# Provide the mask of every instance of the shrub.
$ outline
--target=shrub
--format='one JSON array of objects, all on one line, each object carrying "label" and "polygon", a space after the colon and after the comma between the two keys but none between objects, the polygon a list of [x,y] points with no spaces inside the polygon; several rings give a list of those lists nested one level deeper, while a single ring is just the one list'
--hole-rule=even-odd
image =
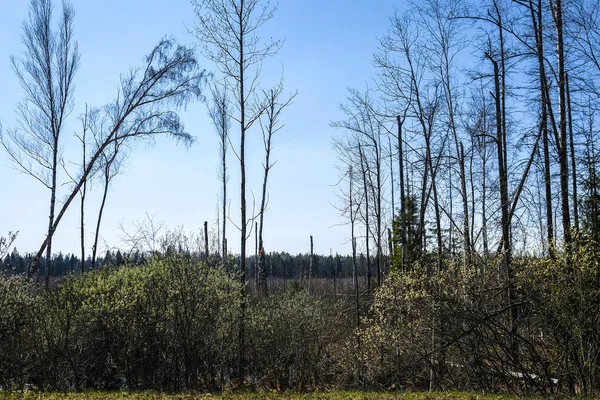
[{"label": "shrub", "polygon": [[36,375],[36,368],[39,364],[39,345],[37,333],[40,325],[40,304],[37,286],[23,277],[17,276],[9,276],[0,274],[0,386],[8,389],[21,388]]},{"label": "shrub", "polygon": [[320,298],[304,290],[290,290],[280,295],[254,299],[250,304],[247,323],[249,374],[258,386],[279,389],[286,388],[307,389],[331,380],[330,374],[332,345],[338,342],[340,334],[339,328],[343,322],[340,304]]},{"label": "shrub", "polygon": [[239,285],[219,268],[208,266],[188,255],[171,255],[153,258],[146,265],[138,267],[108,268],[98,271],[66,278],[44,292],[20,277],[3,277],[0,282],[0,382],[5,386],[21,385],[27,382],[42,388],[58,390],[141,388],[172,390],[216,387],[230,374],[234,365],[235,341],[231,340],[237,330],[239,303]]}]

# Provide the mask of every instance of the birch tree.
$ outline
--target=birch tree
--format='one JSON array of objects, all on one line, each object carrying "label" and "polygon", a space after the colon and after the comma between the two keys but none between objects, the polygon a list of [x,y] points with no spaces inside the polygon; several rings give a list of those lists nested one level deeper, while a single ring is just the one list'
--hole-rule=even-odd
[{"label": "birch tree", "polygon": [[[236,153],[240,167],[240,222],[238,227],[240,231],[240,277],[242,282],[246,282],[246,243],[252,228],[253,219],[247,216],[246,181],[246,135],[248,131],[264,112],[265,106],[258,98],[258,86],[262,63],[266,58],[275,54],[281,48],[281,42],[272,40],[262,43],[258,33],[261,27],[272,18],[276,10],[269,1],[253,0],[192,0],[196,17],[194,33],[201,43],[205,57],[214,62],[219,72],[223,75],[222,82],[233,95],[236,112],[231,117],[239,126],[239,146]],[[246,304],[245,299],[245,286],[241,284],[241,310],[239,340],[238,378],[242,378],[244,366],[243,355],[245,339],[244,325]]]},{"label": "birch tree", "polygon": [[271,159],[272,142],[274,134],[281,130],[283,127],[280,122],[280,117],[281,113],[293,100],[297,93],[291,94],[288,99],[280,100],[283,90],[283,80],[276,87],[265,94],[267,107],[264,114],[264,120],[259,121],[261,128],[265,153],[265,160],[263,166],[264,173],[263,178],[261,201],[259,212],[258,233],[259,264],[258,262],[259,281],[263,294],[267,295],[267,287],[264,242],[263,237],[264,219],[267,203],[267,188],[269,173],[276,162]]},{"label": "birch tree", "polygon": [[[201,96],[201,89],[204,84],[206,74],[199,67],[193,51],[187,47],[181,46],[171,39],[163,39],[153,49],[146,58],[143,67],[135,69],[121,76],[121,80],[117,95],[114,101],[101,109],[106,114],[107,124],[96,144],[91,150],[87,163],[78,174],[52,224],[51,231],[55,232],[66,212],[86,181],[100,165],[102,155],[117,143],[133,146],[139,140],[151,141],[158,135],[168,135],[188,145],[193,142],[193,138],[186,130],[177,112],[180,107]],[[33,259],[30,271],[35,271],[36,266],[49,243],[49,235],[43,242]]]},{"label": "birch tree", "polygon": [[[25,95],[17,107],[17,127],[8,130],[4,135],[0,131],[0,141],[15,168],[25,174],[34,178],[50,191],[50,196],[47,233],[44,247],[46,251],[46,274],[45,281],[47,286],[51,267],[52,241],[56,219],[55,213],[58,182],[58,171],[62,161],[61,139],[65,122],[73,107],[72,98],[74,87],[74,78],[79,66],[79,56],[78,47],[73,37],[74,9],[68,1],[63,1],[61,11],[56,21],[57,25],[54,29],[53,5],[51,0],[30,0],[28,19],[22,25],[22,43],[25,49],[21,57],[11,57],[12,67]],[[34,262],[28,273],[30,277],[37,272]]]},{"label": "birch tree", "polygon": [[211,87],[212,104],[209,108],[209,114],[219,137],[220,167],[219,174],[219,178],[221,182],[222,190],[222,229],[221,252],[222,264],[225,265],[227,258],[227,238],[226,234],[227,220],[227,183],[228,179],[227,172],[227,153],[229,138],[229,132],[231,125],[231,119],[230,117],[231,109],[229,96],[225,87],[219,89],[216,85]]}]

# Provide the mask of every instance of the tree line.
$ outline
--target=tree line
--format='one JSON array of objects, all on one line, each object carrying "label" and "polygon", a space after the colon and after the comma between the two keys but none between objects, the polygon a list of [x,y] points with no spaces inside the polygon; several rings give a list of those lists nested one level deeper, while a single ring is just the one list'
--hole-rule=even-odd
[{"label": "tree line", "polygon": [[[254,255],[246,259],[248,279],[255,282],[264,279],[267,285],[284,286],[284,278],[290,284],[308,282],[309,279],[354,279],[354,272],[352,258],[348,255],[333,254],[328,256],[315,254],[290,254],[286,252],[272,252],[263,254],[265,266],[265,278],[261,277],[260,259]],[[92,258],[88,257],[83,263],[85,272],[92,271],[96,268],[118,268],[130,265],[142,265],[153,256],[138,250],[129,253],[119,250],[108,250],[96,259],[96,265],[92,265]],[[22,254],[15,248],[4,257],[0,259],[0,271],[6,274],[26,275],[34,254]],[[80,273],[82,262],[76,254],[64,254],[60,252],[53,257],[50,278],[57,278]],[[359,254],[359,278],[362,284],[366,285],[367,267],[366,259],[364,254]],[[233,272],[240,263],[239,256],[232,256],[227,263],[228,268]],[[220,255],[212,253],[209,257],[209,264],[217,264]],[[206,259],[205,253],[199,252],[195,255],[200,259]],[[45,268],[46,259],[42,257],[39,261],[40,265]],[[168,249],[164,252],[160,251],[156,254],[165,254],[172,250]]]}]

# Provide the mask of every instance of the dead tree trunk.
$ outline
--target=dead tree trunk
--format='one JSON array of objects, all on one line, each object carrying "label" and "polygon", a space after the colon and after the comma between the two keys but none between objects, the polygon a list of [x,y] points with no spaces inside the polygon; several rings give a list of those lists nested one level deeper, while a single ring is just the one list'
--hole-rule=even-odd
[{"label": "dead tree trunk", "polygon": [[407,248],[406,243],[407,239],[406,224],[406,206],[404,174],[404,159],[402,129],[406,116],[406,110],[402,119],[397,115],[398,134],[397,141],[398,141],[399,161],[400,192],[401,212],[401,247],[402,251],[401,258],[401,271],[405,273],[405,268],[406,252]]},{"label": "dead tree trunk", "polygon": [[556,28],[556,36],[557,42],[556,51],[558,62],[558,86],[559,108],[559,140],[557,144],[559,155],[561,198],[562,223],[563,231],[563,240],[566,245],[570,244],[571,240],[571,234],[570,230],[571,224],[570,220],[569,193],[569,181],[567,139],[567,102],[564,42],[563,33],[563,19],[562,0],[555,0],[553,6],[553,15]]},{"label": "dead tree trunk", "polygon": [[209,256],[209,250],[208,231],[208,222],[206,221],[204,221],[204,257],[208,262]]},{"label": "dead tree trunk", "polygon": [[535,9],[531,0],[529,4],[530,13],[536,42],[536,52],[540,85],[541,107],[540,129],[542,133],[544,165],[544,176],[547,232],[547,245],[550,257],[554,256],[554,230],[551,180],[549,147],[548,126],[549,95],[545,69],[545,61],[543,41],[543,26],[542,5],[541,0],[537,0],[537,10]]},{"label": "dead tree trunk", "polygon": [[279,117],[284,108],[291,104],[296,95],[294,92],[287,100],[280,102],[279,98],[283,90],[283,79],[276,87],[268,92],[265,92],[266,106],[265,112],[263,116],[266,122],[263,122],[262,116],[259,121],[262,133],[265,153],[265,160],[263,166],[264,173],[263,177],[262,192],[259,214],[259,222],[257,227],[258,241],[258,279],[257,281],[260,285],[260,290],[265,296],[267,293],[267,278],[265,262],[265,254],[263,236],[264,220],[266,209],[268,179],[270,170],[277,163],[271,161],[271,155],[273,135],[279,131],[282,127],[279,122]]},{"label": "dead tree trunk", "polygon": [[468,197],[466,185],[465,158],[463,142],[460,142],[459,147],[459,153],[460,177],[461,190],[463,202],[463,247],[464,265],[466,269],[471,266],[471,248],[470,235],[469,220]]},{"label": "dead tree trunk", "polygon": [[519,359],[518,352],[518,342],[516,337],[517,329],[517,308],[511,305],[516,303],[516,295],[514,285],[514,277],[512,269],[512,250],[510,234],[509,200],[508,193],[508,181],[507,172],[504,168],[505,151],[504,146],[505,141],[503,136],[506,135],[502,128],[502,110],[500,78],[500,72],[498,63],[489,53],[485,56],[492,62],[494,70],[494,97],[496,105],[496,126],[497,134],[496,139],[499,170],[500,193],[501,205],[501,216],[503,251],[502,253],[504,270],[506,274],[508,283],[508,299],[511,309],[509,323],[511,353],[515,361]]},{"label": "dead tree trunk", "polygon": [[569,75],[565,73],[566,84],[568,117],[569,139],[571,162],[571,174],[573,197],[573,203],[574,225],[577,232],[579,231],[579,216],[578,191],[576,161],[575,152],[574,137],[572,113],[571,100],[571,94],[569,86]]},{"label": "dead tree trunk", "polygon": [[[353,186],[354,180],[352,166],[350,166],[348,176],[349,174],[349,205],[351,228],[352,262],[353,260],[354,278],[355,299],[356,311],[356,323],[357,329],[360,329],[360,315],[359,298],[358,269],[356,255],[355,221],[356,215],[354,212],[353,195]],[[357,335],[358,345],[360,348],[360,335]]]},{"label": "dead tree trunk", "polygon": [[314,236],[310,235],[310,255],[308,272],[309,285],[310,283],[312,278],[314,265],[314,261],[313,244],[313,237]]},{"label": "dead tree trunk", "polygon": [[371,274],[370,251],[370,244],[369,239],[370,235],[369,228],[369,216],[370,212],[369,207],[369,196],[367,187],[368,185],[367,171],[365,167],[365,156],[361,146],[360,141],[358,144],[361,168],[362,179],[363,185],[363,193],[365,204],[364,212],[365,232],[366,254],[367,280],[367,289],[370,293],[371,289]]},{"label": "dead tree trunk", "polygon": [[[85,201],[87,190],[87,179],[83,184],[81,191],[80,219],[81,233],[80,231],[81,236],[80,240],[81,250],[81,267],[80,267],[82,275],[85,271],[85,205]],[[81,140],[82,144],[82,168],[85,168],[86,162],[86,138],[87,128],[88,108],[86,103],[85,113],[82,121],[83,123]]]}]

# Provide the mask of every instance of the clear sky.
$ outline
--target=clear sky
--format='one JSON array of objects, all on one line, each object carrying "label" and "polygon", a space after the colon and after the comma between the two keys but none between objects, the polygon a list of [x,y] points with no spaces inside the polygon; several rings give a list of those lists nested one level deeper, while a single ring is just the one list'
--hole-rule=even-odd
[{"label": "clear sky", "polygon": [[[285,39],[285,45],[279,54],[265,63],[263,82],[273,84],[284,69],[286,91],[298,90],[298,97],[281,118],[285,126],[275,137],[272,157],[278,161],[269,176],[269,208],[265,216],[265,251],[308,252],[310,234],[315,238],[315,252],[325,254],[330,252],[349,253],[348,228],[338,226],[341,220],[338,212],[332,205],[336,200],[334,185],[337,181],[336,157],[332,150],[332,137],[340,133],[329,127],[330,121],[343,118],[338,105],[345,100],[347,87],[362,87],[375,76],[371,58],[377,47],[377,39],[388,30],[389,17],[402,2],[387,0],[281,0],[277,12],[261,33],[264,38]],[[199,232],[205,219],[212,225],[216,219],[217,201],[220,188],[217,172],[219,160],[217,135],[209,122],[205,103],[192,103],[183,114],[187,129],[197,140],[189,150],[165,138],[158,140],[154,146],[137,146],[128,157],[123,173],[115,178],[110,189],[101,231],[102,248],[119,246],[122,226],[129,230],[134,222],[143,220],[147,213],[170,228],[182,227],[189,232]],[[100,106],[114,99],[120,74],[141,63],[142,59],[164,35],[174,36],[182,44],[196,45],[196,39],[187,32],[194,24],[193,8],[188,0],[71,0],[76,12],[75,35],[81,54],[81,66],[76,78],[75,106],[63,135],[63,146],[66,158],[76,162],[80,159],[78,144],[73,134],[79,127],[77,120],[86,105]],[[43,240],[47,227],[49,191],[32,178],[12,169],[5,154],[0,150],[0,235],[12,229],[21,231],[15,245],[21,252],[36,251]],[[23,51],[20,37],[22,21],[26,18],[29,0],[0,0],[0,120],[5,129],[15,126],[15,107],[23,95],[10,65],[9,57]],[[252,131],[249,135],[247,172],[250,213],[253,191],[258,205],[262,175],[262,157],[260,131]],[[53,251],[79,253],[78,204],[74,202],[55,235]],[[86,241],[91,244],[102,186],[94,185],[86,203]],[[235,222],[239,217],[239,167],[231,156],[229,167],[229,195],[231,199],[231,217]],[[228,224],[228,237],[230,250],[239,253],[239,233],[233,225]],[[215,67],[199,55],[203,67],[213,71]],[[58,199],[65,198],[66,186],[59,190]],[[239,143],[235,128],[232,141]],[[60,182],[67,182],[67,177],[62,173]],[[59,10],[60,2],[55,1],[55,10]],[[255,247],[252,239],[248,249]]]}]

